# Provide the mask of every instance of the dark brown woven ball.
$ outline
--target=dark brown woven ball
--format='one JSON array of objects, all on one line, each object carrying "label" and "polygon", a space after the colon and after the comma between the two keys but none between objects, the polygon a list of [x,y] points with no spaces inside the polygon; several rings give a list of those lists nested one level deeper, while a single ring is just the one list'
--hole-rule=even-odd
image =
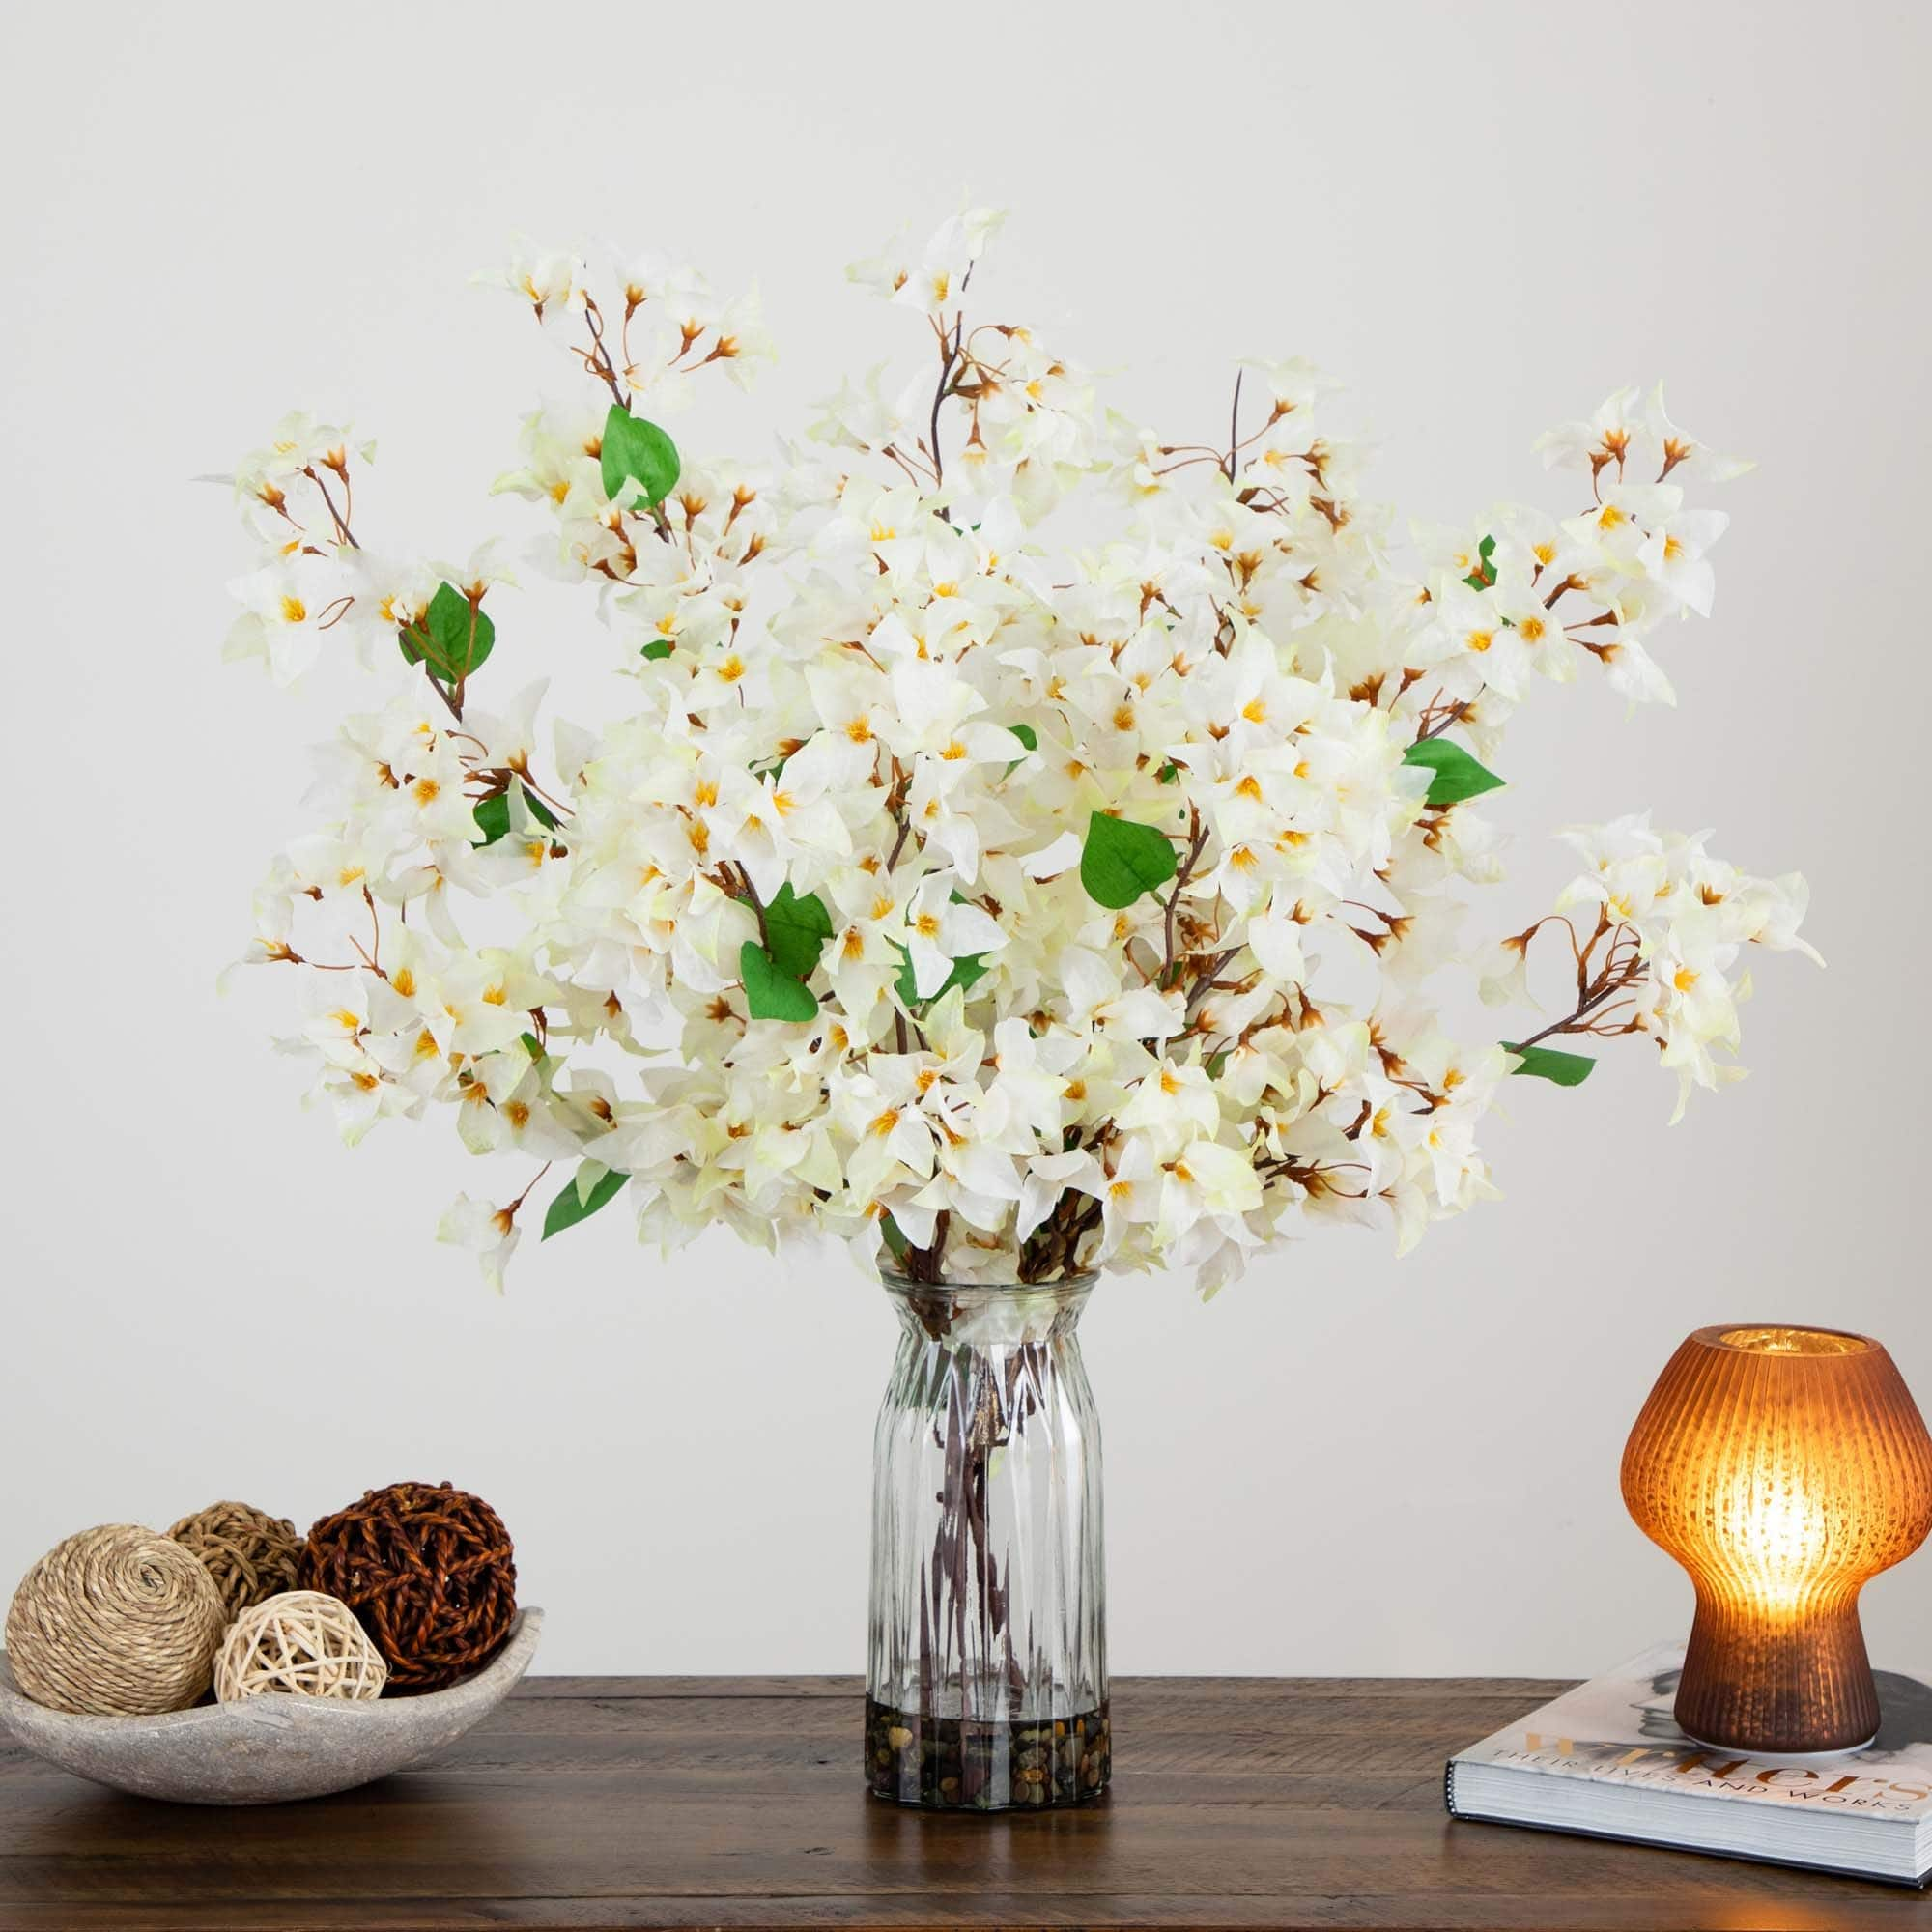
[{"label": "dark brown woven ball", "polygon": [[456,1681],[486,1663],[506,1638],[514,1616],[516,1574],[511,1541],[497,1514],[483,1500],[450,1486],[404,1482],[365,1493],[360,1501],[317,1521],[310,1530],[301,1557],[301,1587],[334,1596],[351,1605],[389,1666],[388,1694],[435,1690]]}]

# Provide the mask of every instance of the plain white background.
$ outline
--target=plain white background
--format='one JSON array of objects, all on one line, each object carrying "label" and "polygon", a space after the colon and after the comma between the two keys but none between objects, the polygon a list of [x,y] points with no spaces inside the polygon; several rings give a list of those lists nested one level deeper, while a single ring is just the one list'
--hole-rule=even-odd
[{"label": "plain white background", "polygon": [[[1666,377],[1679,420],[1762,467],[1730,489],[1716,617],[1665,640],[1682,709],[1637,716],[1587,686],[1534,706],[1510,740],[1513,912],[1565,877],[1548,827],[1646,806],[1755,869],[1805,869],[1828,970],[1767,958],[1745,1041],[1753,1078],[1667,1129],[1668,1085],[1632,1044],[1578,1094],[1525,1082],[1488,1145],[1507,1199],[1436,1230],[1410,1259],[1350,1233],[1288,1248],[1206,1309],[1175,1280],[1108,1283],[1089,1315],[1089,1364],[1106,1415],[1113,1661],[1126,1672],[1585,1672],[1687,1623],[1689,1587],[1623,1514],[1616,1458],[1651,1378],[1687,1329],[1713,1319],[1803,1319],[1874,1331],[1932,1398],[1932,1321],[1922,1263],[1925,525],[1924,10],[1753,6],[630,7],[39,8],[11,27],[4,164],[5,860],[0,1588],[59,1535],[99,1520],[156,1522],[232,1493],[306,1520],[387,1479],[453,1477],[503,1511],[554,1669],[640,1671],[860,1668],[869,1430],[893,1346],[887,1308],[842,1262],[784,1269],[719,1236],[664,1265],[611,1213],[522,1261],[500,1302],[432,1234],[443,1201],[480,1177],[441,1130],[389,1128],[348,1154],[268,1041],[295,989],[262,975],[216,1000],[269,851],[300,828],[301,753],[352,694],[346,679],[291,699],[217,656],[242,550],[223,496],[186,479],[227,466],[292,404],[350,416],[383,446],[365,515],[433,555],[529,524],[486,494],[534,396],[570,379],[512,302],[466,286],[517,231],[684,254],[727,290],[758,278],[784,358],[753,401],[691,418],[691,433],[757,451],[840,378],[911,344],[840,272],[904,220],[934,224],[967,188],[1014,212],[976,291],[1119,378],[1115,399],[1176,438],[1219,425],[1236,355],[1308,354],[1345,381],[1382,448],[1377,494],[1446,522],[1508,497],[1573,507],[1530,452],[1534,435],[1627,382]],[[498,647],[596,717],[589,616],[534,594]],[[1867,1620],[1880,1660],[1932,1663],[1932,1556],[1874,1586]]]}]

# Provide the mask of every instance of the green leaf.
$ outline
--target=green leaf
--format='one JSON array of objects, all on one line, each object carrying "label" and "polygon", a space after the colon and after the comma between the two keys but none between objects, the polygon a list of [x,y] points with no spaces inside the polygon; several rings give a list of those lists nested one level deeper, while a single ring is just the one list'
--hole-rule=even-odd
[{"label": "green leaf", "polygon": [[[483,836],[479,842],[483,846],[491,845],[508,834],[510,822],[508,789],[480,801],[473,810],[474,821]],[[555,831],[559,825],[555,816],[528,788],[520,786],[525,805],[533,818],[548,831]]]},{"label": "green leaf", "polygon": [[450,685],[470,674],[488,659],[494,646],[495,627],[493,619],[479,607],[472,608],[467,596],[445,582],[440,585],[430,603],[425,625],[413,625],[398,631],[399,647],[407,663],[424,663],[431,673]]},{"label": "green leaf", "polygon": [[752,1018],[798,1022],[815,1018],[818,1009],[815,998],[800,980],[781,972],[770,954],[754,941],[747,941],[741,946],[740,960],[741,972]]},{"label": "green leaf", "polygon": [[765,928],[771,960],[782,974],[801,981],[808,980],[817,963],[824,943],[832,934],[833,926],[827,908],[815,893],[799,899],[788,882],[781,887],[765,909]]},{"label": "green leaf", "polygon": [[908,1251],[910,1242],[890,1212],[886,1212],[882,1217],[881,1224],[883,1236],[889,1249],[895,1258],[902,1258]]},{"label": "green leaf", "polygon": [[610,1170],[597,1181],[585,1197],[580,1197],[575,1174],[566,1181],[562,1189],[553,1200],[546,1214],[541,1239],[546,1239],[596,1212],[616,1196],[630,1177],[624,1173]]},{"label": "green leaf", "polygon": [[1226,1065],[1230,1051],[1224,1049],[1210,1056],[1204,1066],[1207,1076],[1211,1080],[1218,1079]]},{"label": "green leaf", "polygon": [[644,502],[653,506],[661,502],[675,485],[680,473],[680,459],[672,440],[662,428],[644,419],[635,417],[614,402],[607,415],[602,439],[600,464],[604,493],[614,502],[623,495],[627,481],[636,480]]},{"label": "green leaf", "polygon": [[674,646],[669,639],[659,638],[642,646],[641,654],[646,660],[660,661],[669,658],[672,654]]},{"label": "green leaf", "polygon": [[909,951],[896,941],[891,941],[901,955],[901,965],[895,980],[895,988],[902,1004],[908,1009],[928,1006],[955,988],[968,989],[986,974],[986,954],[973,954],[954,959],[950,975],[929,1000],[922,1000],[918,994],[916,977]]},{"label": "green leaf", "polygon": [[1157,774],[1158,781],[1163,784],[1172,784],[1179,781],[1179,770],[1178,764],[1170,760],[1161,767]]},{"label": "green leaf", "polygon": [[533,1060],[542,1058],[544,1049],[534,1034],[526,1031],[519,1035],[521,1042]]},{"label": "green leaf", "polygon": [[473,811],[474,822],[482,836],[479,843],[484,846],[493,844],[507,835],[509,827],[509,810],[507,793],[499,793],[478,803]]},{"label": "green leaf", "polygon": [[1492,586],[1496,580],[1495,572],[1490,563],[1496,546],[1493,535],[1484,535],[1479,544],[1479,562],[1477,568],[1463,580],[1471,588],[1480,590]]},{"label": "green leaf", "polygon": [[1505,1050],[1520,1057],[1520,1064],[1512,1069],[1515,1074],[1542,1078],[1563,1087],[1577,1087],[1588,1078],[1596,1063],[1591,1057],[1536,1045],[1524,1046],[1504,1042]]},{"label": "green leaf", "polygon": [[1442,736],[1410,745],[1404,753],[1404,763],[1429,769],[1433,774],[1426,801],[1432,807],[1451,806],[1503,786],[1507,781],[1486,768],[1465,750]]},{"label": "green leaf", "polygon": [[1089,895],[1098,903],[1116,911],[1133,904],[1140,896],[1173,877],[1179,867],[1172,841],[1158,828],[1094,811],[1091,817],[1080,865],[1081,881]]}]

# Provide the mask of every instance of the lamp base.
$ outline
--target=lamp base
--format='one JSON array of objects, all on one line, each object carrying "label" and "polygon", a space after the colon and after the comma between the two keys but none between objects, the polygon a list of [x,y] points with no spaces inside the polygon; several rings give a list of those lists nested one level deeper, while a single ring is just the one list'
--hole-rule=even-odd
[{"label": "lamp base", "polygon": [[1759,1607],[1720,1602],[1701,1592],[1674,1708],[1676,1722],[1689,1738],[1717,1747],[1763,1752],[1834,1755],[1863,1747],[1875,1738],[1881,1721],[1877,1693],[1857,1614],[1856,1599],[1810,1608],[1801,1617],[1768,1618]]},{"label": "lamp base", "polygon": [[[1859,1743],[1834,1749],[1808,1751],[1778,1747],[1776,1753],[1780,1764],[1796,1769],[1820,1768],[1836,1765],[1842,1757],[1864,1750],[1876,1743],[1878,1734],[1875,1730],[1872,1735]],[[1750,1747],[1692,1735],[1679,1722],[1678,1727],[1687,1742],[1706,1750],[1734,1752]]]}]

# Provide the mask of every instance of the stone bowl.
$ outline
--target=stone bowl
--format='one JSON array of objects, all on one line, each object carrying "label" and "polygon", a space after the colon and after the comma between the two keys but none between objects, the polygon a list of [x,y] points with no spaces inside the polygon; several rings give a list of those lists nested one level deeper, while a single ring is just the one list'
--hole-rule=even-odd
[{"label": "stone bowl", "polygon": [[536,1649],[544,1611],[533,1606],[518,1611],[505,1645],[482,1671],[442,1690],[355,1704],[274,1692],[152,1717],[73,1715],[40,1706],[22,1694],[0,1650],[0,1723],[29,1751],[78,1776],[126,1792],[175,1802],[225,1805],[263,1804],[316,1797],[366,1784],[424,1758],[464,1734],[500,1704],[525,1673]]}]

